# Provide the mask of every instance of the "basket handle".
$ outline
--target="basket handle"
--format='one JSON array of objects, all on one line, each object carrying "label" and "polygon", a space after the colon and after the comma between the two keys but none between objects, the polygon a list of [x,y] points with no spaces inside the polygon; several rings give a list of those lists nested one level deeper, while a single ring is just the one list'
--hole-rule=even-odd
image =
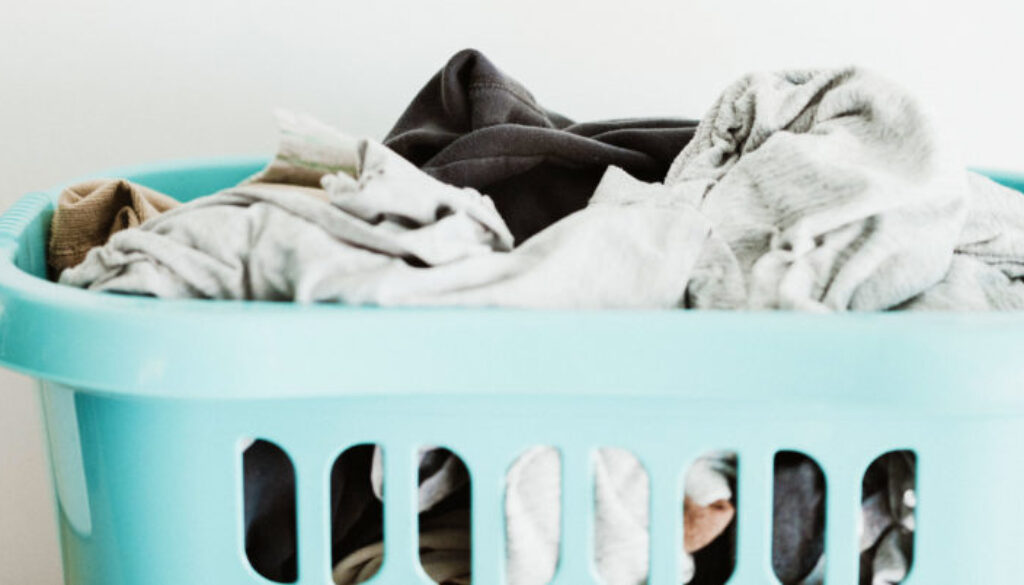
[{"label": "basket handle", "polygon": [[0,216],[0,249],[4,261],[11,262],[19,248],[23,235],[33,221],[37,221],[42,213],[51,205],[51,196],[44,192],[32,192],[23,196],[18,200]]}]

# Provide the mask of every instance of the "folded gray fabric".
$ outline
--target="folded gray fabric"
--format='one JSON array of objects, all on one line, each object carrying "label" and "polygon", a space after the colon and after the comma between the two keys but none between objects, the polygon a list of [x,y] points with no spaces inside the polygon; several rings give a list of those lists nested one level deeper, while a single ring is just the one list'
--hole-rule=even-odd
[{"label": "folded gray fabric", "polygon": [[696,121],[662,118],[616,120],[580,124],[540,106],[530,92],[475,50],[465,50],[458,53],[422,88],[384,140],[384,144],[423,169],[428,174],[450,184],[475,188],[491,197],[519,243],[566,215],[585,206],[607,167],[614,165],[643,180],[661,181],[672,161],[692,137]]}]

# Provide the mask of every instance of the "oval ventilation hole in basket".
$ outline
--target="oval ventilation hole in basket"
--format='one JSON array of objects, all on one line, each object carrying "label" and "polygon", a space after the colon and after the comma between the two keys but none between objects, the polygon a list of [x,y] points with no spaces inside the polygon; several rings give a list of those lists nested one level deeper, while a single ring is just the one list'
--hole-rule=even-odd
[{"label": "oval ventilation hole in basket", "polygon": [[336,458],[331,468],[330,485],[330,510],[332,575],[334,584],[350,585],[367,581],[374,577],[380,569],[385,557],[383,513],[383,460],[385,455],[381,447],[375,444],[357,444],[346,449]]},{"label": "oval ventilation hole in basket", "polygon": [[297,558],[297,526],[294,466],[287,453],[276,444],[264,439],[244,439],[241,443],[242,454],[243,527],[245,554],[252,569],[267,579],[279,583],[295,583],[298,577]]},{"label": "oval ventilation hole in basket", "polygon": [[418,518],[419,558],[422,569],[435,583],[468,584],[470,579],[471,545],[470,531],[472,514],[471,505],[471,480],[470,473],[460,456],[445,447],[429,446],[420,449],[418,474],[419,488],[419,514]]},{"label": "oval ventilation hole in basket", "polygon": [[862,518],[860,524],[860,583],[885,583],[895,585],[904,582],[912,569],[916,523],[917,490],[916,479],[916,453],[910,450],[895,450],[883,454],[874,460],[865,472],[862,483]]},{"label": "oval ventilation hole in basket", "polygon": [[812,574],[823,573],[825,525],[826,483],[824,474],[818,463],[804,453],[793,451],[779,451],[774,457],[772,556],[772,566],[776,576],[783,585],[796,585],[803,582]]},{"label": "oval ventilation hole in basket", "polygon": [[508,583],[525,583],[544,585],[551,582],[556,575],[561,557],[560,544],[562,521],[562,463],[561,452],[553,446],[534,446],[523,452],[509,467],[505,480],[506,556],[506,579]]},{"label": "oval ventilation hole in basket", "polygon": [[735,569],[738,508],[739,503],[737,497],[738,457],[735,451],[713,451],[705,454],[694,460],[687,470],[684,486],[683,503],[683,561],[681,569],[681,582],[699,585],[723,585],[728,582]]}]

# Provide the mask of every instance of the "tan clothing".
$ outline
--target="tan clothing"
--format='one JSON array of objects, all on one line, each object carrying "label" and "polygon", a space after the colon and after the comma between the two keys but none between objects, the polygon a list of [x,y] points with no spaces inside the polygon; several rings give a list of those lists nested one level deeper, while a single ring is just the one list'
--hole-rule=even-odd
[{"label": "tan clothing", "polygon": [[358,141],[311,117],[282,110],[278,110],[276,115],[280,132],[280,139],[278,151],[266,167],[243,183],[273,183],[320,188],[322,176],[343,172],[354,177],[359,175]]},{"label": "tan clothing", "polygon": [[[436,516],[421,516],[419,537],[420,561],[425,573],[436,583],[443,585],[470,585],[470,518],[468,510],[455,510]],[[383,563],[384,547],[381,541],[362,548],[346,556],[333,569],[333,580],[336,585],[353,585],[367,581],[375,575]]]},{"label": "tan clothing", "polygon": [[82,262],[89,250],[106,243],[111,235],[128,228],[137,226],[164,212],[180,205],[175,199],[146,187],[120,179],[98,179],[77,184],[64,189],[60,196],[52,219],[48,253],[48,265],[57,273]]},{"label": "tan clothing", "polygon": [[686,553],[692,554],[706,547],[725,531],[735,516],[735,509],[732,503],[727,499],[718,500],[706,506],[700,505],[687,496],[684,500],[684,549]]}]

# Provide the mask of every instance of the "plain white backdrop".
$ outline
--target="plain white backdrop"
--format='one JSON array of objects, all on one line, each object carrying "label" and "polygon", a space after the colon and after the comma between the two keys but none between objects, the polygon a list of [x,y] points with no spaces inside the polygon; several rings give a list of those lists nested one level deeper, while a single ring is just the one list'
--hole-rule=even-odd
[{"label": "plain white backdrop", "polygon": [[[858,64],[877,69],[916,91],[961,145],[966,164],[1023,169],[1024,36],[1019,29],[1024,7],[1018,0],[974,0],[970,2],[791,0],[518,0],[423,0],[355,2],[343,0],[179,0],[174,2],[42,0],[4,8],[0,27],[0,205],[5,208],[19,195],[104,168],[171,158],[236,154],[272,154],[276,139],[271,110],[279,106],[308,112],[354,133],[381,138],[422,84],[459,48],[477,47],[530,88],[543,104],[578,120],[649,115],[700,117],[726,83],[749,70]],[[59,553],[38,407],[28,379],[0,371],[0,585],[56,585],[60,580]]]}]

